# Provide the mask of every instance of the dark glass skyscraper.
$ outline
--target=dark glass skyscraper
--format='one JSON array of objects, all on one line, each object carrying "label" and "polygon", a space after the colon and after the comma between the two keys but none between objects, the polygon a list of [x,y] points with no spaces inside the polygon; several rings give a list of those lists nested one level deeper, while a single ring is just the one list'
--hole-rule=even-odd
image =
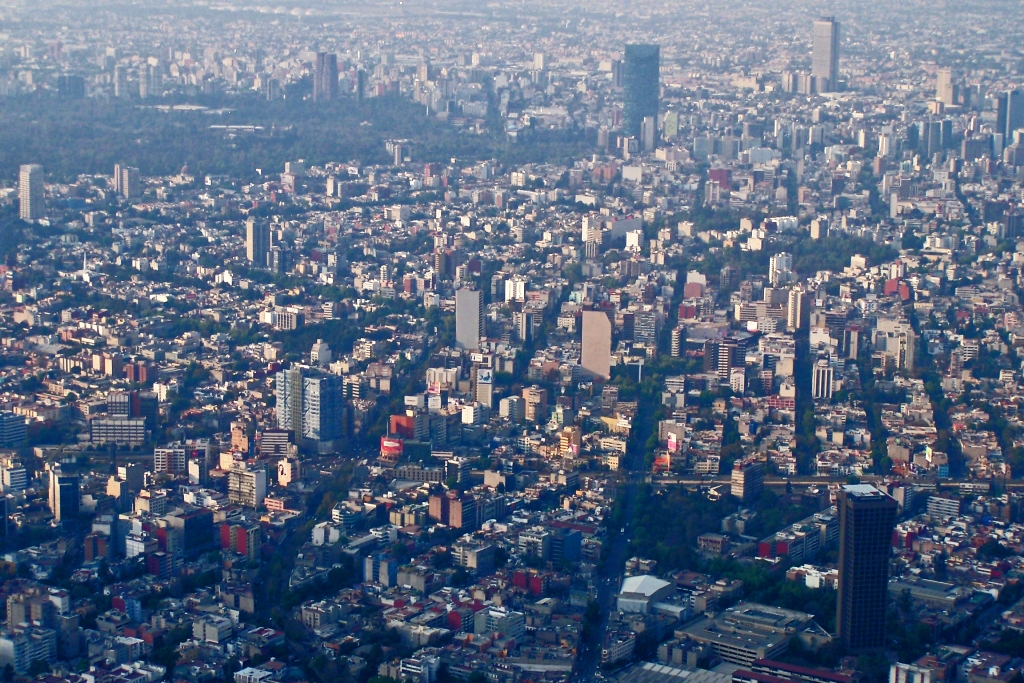
[{"label": "dark glass skyscraper", "polygon": [[314,65],[313,84],[313,90],[314,100],[319,101],[338,99],[338,75],[337,54],[321,52],[317,54],[316,61]]},{"label": "dark glass skyscraper", "polygon": [[660,91],[660,46],[651,44],[630,44],[625,47],[623,68],[624,107],[623,118],[623,135],[635,137],[640,136],[643,119],[647,117],[657,117]]},{"label": "dark glass skyscraper", "polygon": [[838,504],[840,530],[839,581],[837,616],[838,636],[848,652],[855,653],[884,648],[889,563],[892,549],[892,537],[897,511],[897,501],[870,485],[847,485],[840,490]]},{"label": "dark glass skyscraper", "polygon": [[1011,90],[999,95],[997,101],[997,117],[996,132],[1004,134],[1004,144],[1010,144],[1014,130],[1024,127],[1024,90]]}]

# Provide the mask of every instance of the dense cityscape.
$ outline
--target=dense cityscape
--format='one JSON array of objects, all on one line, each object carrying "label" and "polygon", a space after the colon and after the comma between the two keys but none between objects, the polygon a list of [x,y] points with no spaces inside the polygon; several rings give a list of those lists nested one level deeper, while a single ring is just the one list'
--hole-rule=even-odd
[{"label": "dense cityscape", "polygon": [[392,0],[356,5],[297,1],[274,5],[198,0],[0,0],[0,598],[0,683],[591,683],[1024,683],[1024,134],[1024,5],[1007,0],[833,4],[666,1],[569,3]]}]

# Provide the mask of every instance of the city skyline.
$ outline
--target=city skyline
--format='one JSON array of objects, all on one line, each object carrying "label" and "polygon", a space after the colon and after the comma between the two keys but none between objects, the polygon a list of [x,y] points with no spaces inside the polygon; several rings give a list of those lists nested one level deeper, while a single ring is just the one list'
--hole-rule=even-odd
[{"label": "city skyline", "polygon": [[809,2],[495,2],[384,0],[359,4],[46,1],[0,3],[0,548],[5,616],[0,622],[3,683],[866,683],[1018,683],[1024,675],[1024,422],[1019,418],[1024,372],[1024,4],[991,2],[815,5]]}]

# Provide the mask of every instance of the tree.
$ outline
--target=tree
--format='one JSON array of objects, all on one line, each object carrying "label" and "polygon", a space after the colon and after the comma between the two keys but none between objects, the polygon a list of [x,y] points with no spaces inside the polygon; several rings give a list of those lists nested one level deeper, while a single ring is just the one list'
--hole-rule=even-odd
[{"label": "tree", "polygon": [[51,668],[49,663],[45,660],[41,659],[36,659],[31,662],[28,672],[29,677],[35,678],[50,671]]}]

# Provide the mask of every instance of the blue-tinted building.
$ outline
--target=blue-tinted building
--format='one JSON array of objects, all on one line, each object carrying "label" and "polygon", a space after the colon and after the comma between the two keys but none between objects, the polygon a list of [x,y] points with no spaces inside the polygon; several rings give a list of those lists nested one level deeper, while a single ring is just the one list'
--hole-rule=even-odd
[{"label": "blue-tinted building", "polygon": [[630,44],[625,47],[623,67],[624,106],[623,117],[623,135],[639,138],[644,117],[657,117],[658,112],[660,88],[660,46],[651,44]]}]

